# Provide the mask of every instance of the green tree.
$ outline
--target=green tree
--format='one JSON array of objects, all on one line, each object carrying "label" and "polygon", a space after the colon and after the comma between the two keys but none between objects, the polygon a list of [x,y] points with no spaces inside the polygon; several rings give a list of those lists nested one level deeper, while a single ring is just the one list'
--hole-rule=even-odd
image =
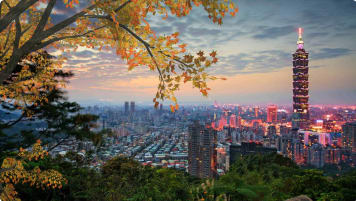
[{"label": "green tree", "polygon": [[[37,139],[41,139],[43,144],[54,143],[54,145],[48,148],[49,151],[61,144],[70,137],[74,137],[80,140],[85,139],[93,139],[100,138],[100,136],[91,132],[91,128],[93,128],[98,117],[94,115],[86,114],[80,114],[81,107],[77,103],[68,101],[63,90],[61,89],[59,84],[67,82],[69,78],[74,75],[70,72],[66,72],[62,70],[57,70],[52,77],[41,81],[45,82],[50,82],[50,85],[44,83],[37,86],[32,85],[23,85],[20,92],[11,86],[12,80],[8,85],[8,93],[17,93],[22,96],[25,104],[22,108],[15,103],[16,99],[6,101],[0,100],[2,109],[8,113],[21,111],[21,115],[15,120],[6,121],[0,121],[0,151],[22,148],[26,148],[35,143]],[[42,52],[37,55],[37,60],[42,59],[48,60],[45,66],[41,66],[45,72],[52,65],[54,58],[50,58],[46,52]],[[29,103],[25,100],[29,97],[38,96],[38,90],[41,98]],[[36,125],[46,129],[36,132]],[[40,70],[33,64],[34,70]],[[29,128],[32,124],[36,124]],[[16,131],[11,132],[11,129]],[[31,89],[36,88],[36,90]],[[25,127],[25,129],[20,128]]]}]

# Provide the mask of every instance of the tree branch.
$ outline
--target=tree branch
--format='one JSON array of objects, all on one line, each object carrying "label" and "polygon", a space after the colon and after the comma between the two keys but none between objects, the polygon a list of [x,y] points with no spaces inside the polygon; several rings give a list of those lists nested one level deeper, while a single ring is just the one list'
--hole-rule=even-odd
[{"label": "tree branch", "polygon": [[71,135],[66,134],[68,135],[55,145],[48,149],[47,152],[50,152],[51,151],[55,148],[60,145],[67,140],[70,136]]},{"label": "tree branch", "polygon": [[5,16],[0,19],[0,34],[14,19],[20,15],[27,9],[31,6],[35,4],[38,0],[21,0],[18,4],[10,9],[10,10]]},{"label": "tree branch", "polygon": [[8,43],[10,34],[10,30],[9,29],[5,43],[3,47],[4,48],[6,48]]},{"label": "tree branch", "polygon": [[21,26],[19,17],[18,16],[15,20],[16,29],[16,33],[15,38],[13,50],[15,52],[19,47],[20,40],[21,36]]},{"label": "tree branch", "polygon": [[[165,82],[163,78],[163,76],[158,64],[154,57],[154,56],[151,51],[151,46],[145,41],[140,37],[132,31],[126,26],[122,24],[119,24],[119,26],[128,32],[138,40],[144,45],[149,54],[156,66],[158,73],[159,71],[160,78],[164,85]],[[110,20],[112,20],[111,18]]]},{"label": "tree branch", "polygon": [[40,21],[37,26],[32,37],[36,37],[41,30],[42,32],[44,28],[48,21],[48,19],[51,13],[56,2],[56,0],[50,0],[42,16]]},{"label": "tree branch", "polygon": [[60,37],[56,37],[41,43],[36,46],[35,51],[39,49],[43,48],[55,42],[60,41],[66,39],[82,37],[94,32],[97,30],[101,29],[106,27],[106,25],[102,26],[101,26],[82,34],[78,35],[71,35]]},{"label": "tree branch", "polygon": [[[80,12],[58,23],[52,27],[44,31],[39,31],[36,37],[32,37],[22,45],[22,46],[17,52],[13,52],[8,63],[4,69],[0,71],[0,85],[2,85],[4,81],[8,78],[15,68],[20,59],[25,55],[42,48],[54,42],[68,38],[61,38],[51,39],[45,42],[40,42],[46,39],[75,22],[79,18],[83,16],[88,13],[88,11],[93,9],[98,5],[93,4],[88,7]],[[0,33],[17,17],[28,8],[39,0],[22,0],[14,7],[2,18],[0,20]],[[117,11],[121,9],[132,1],[128,0],[117,8],[115,11]],[[51,5],[47,5],[46,11],[50,13],[51,9]],[[45,21],[46,17],[41,18],[41,20]],[[49,4],[54,1],[52,0]],[[76,36],[74,37],[80,37]]]},{"label": "tree branch", "polygon": [[28,30],[30,30],[32,26],[29,26],[23,30],[21,34],[21,35],[25,34]]},{"label": "tree branch", "polygon": [[[173,59],[175,61],[185,66],[185,67],[192,68],[191,66],[184,62],[180,60],[179,59],[176,55]],[[157,51],[160,53],[165,56],[170,57],[170,55],[168,55],[161,51]]]},{"label": "tree branch", "polygon": [[4,126],[8,128],[9,128],[14,125],[21,121],[25,116],[25,113],[23,113],[17,120],[13,121],[11,121],[5,124]]},{"label": "tree branch", "polygon": [[84,15],[83,17],[93,18],[102,19],[107,19],[111,18],[107,15]]},{"label": "tree branch", "polygon": [[127,4],[131,2],[131,0],[129,0],[127,1],[114,10],[116,12],[117,12],[127,5]]},{"label": "tree branch", "polygon": [[2,55],[1,53],[0,60],[6,55],[10,48],[9,46],[4,52]]},{"label": "tree branch", "polygon": [[10,34],[10,30],[9,29],[5,43],[3,47],[5,50],[4,51],[0,56],[0,60],[6,55],[10,48],[11,47],[7,47],[7,46],[9,39]]},{"label": "tree branch", "polygon": [[38,34],[38,38],[39,37],[37,41],[41,41],[46,38],[47,38],[52,35],[63,29],[73,23],[80,17],[84,16],[87,12],[87,10],[91,10],[97,6],[94,4],[93,4],[82,11],[76,14],[71,17],[64,20],[58,23],[52,27],[44,31],[40,34]]},{"label": "tree branch", "polygon": [[6,0],[3,0],[3,1],[7,6],[10,10],[12,8]]}]

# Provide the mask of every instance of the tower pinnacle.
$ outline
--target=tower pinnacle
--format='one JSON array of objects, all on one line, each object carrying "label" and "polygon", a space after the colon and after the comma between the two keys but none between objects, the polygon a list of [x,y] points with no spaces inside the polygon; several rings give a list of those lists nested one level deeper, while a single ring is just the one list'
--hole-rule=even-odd
[{"label": "tower pinnacle", "polygon": [[302,34],[303,30],[302,28],[298,28],[298,42],[297,40],[298,49],[303,49],[304,43],[302,38]]}]

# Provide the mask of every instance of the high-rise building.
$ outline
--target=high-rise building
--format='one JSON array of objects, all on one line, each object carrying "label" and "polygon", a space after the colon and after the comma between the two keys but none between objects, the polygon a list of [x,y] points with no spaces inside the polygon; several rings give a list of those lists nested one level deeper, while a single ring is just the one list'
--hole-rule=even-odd
[{"label": "high-rise building", "polygon": [[277,132],[276,131],[276,126],[272,125],[271,125],[269,126],[268,127],[267,132],[267,136],[275,136]]},{"label": "high-rise building", "polygon": [[255,106],[257,107],[254,107],[255,118],[258,118],[259,114],[259,107]]},{"label": "high-rise building", "polygon": [[238,106],[238,116],[242,115],[242,106]]},{"label": "high-rise building", "polygon": [[284,125],[280,126],[280,135],[283,136],[289,134],[291,130],[291,128]]},{"label": "high-rise building", "polygon": [[267,122],[270,123],[276,123],[277,121],[277,106],[275,105],[271,105],[267,107]]},{"label": "high-rise building", "polygon": [[242,125],[242,119],[240,115],[238,115],[237,126],[237,127],[241,129]]},{"label": "high-rise building", "polygon": [[308,91],[309,93],[308,86],[309,85],[308,78],[308,57],[309,53],[305,51],[304,47],[304,43],[302,37],[302,30],[303,29],[299,28],[299,35],[297,43],[297,49],[293,56],[293,113],[292,126],[293,128],[306,129],[309,127],[309,106],[308,102],[309,98]]},{"label": "high-rise building", "polygon": [[342,139],[344,148],[346,148],[350,150],[355,153],[356,151],[356,122],[348,123],[347,123],[342,126],[343,131],[343,135]]},{"label": "high-rise building", "polygon": [[130,113],[134,113],[135,111],[135,102],[133,101],[131,101],[130,106]]},{"label": "high-rise building", "polygon": [[233,113],[230,117],[229,123],[231,128],[236,128],[237,127],[236,122],[236,115],[234,114]]},{"label": "high-rise building", "polygon": [[129,102],[127,101],[126,100],[124,105],[125,109],[125,114],[128,114],[129,112]]},{"label": "high-rise building", "polygon": [[308,164],[316,167],[319,168],[323,167],[325,163],[325,158],[324,158],[325,153],[324,153],[325,151],[322,146],[323,145],[317,144],[313,144],[313,145],[309,147],[308,152],[307,162]]},{"label": "high-rise building", "polygon": [[190,125],[188,129],[189,130],[188,151],[188,170],[191,175],[196,176],[202,178],[210,178],[216,175],[216,131],[211,128],[207,128],[199,123],[199,121],[195,121],[194,124]]}]

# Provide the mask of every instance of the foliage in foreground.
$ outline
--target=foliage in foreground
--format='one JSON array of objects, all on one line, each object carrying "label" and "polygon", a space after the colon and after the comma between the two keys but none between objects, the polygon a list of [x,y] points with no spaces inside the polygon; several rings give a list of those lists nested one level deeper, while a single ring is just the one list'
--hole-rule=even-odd
[{"label": "foliage in foreground", "polygon": [[43,190],[55,189],[58,188],[58,189],[62,188],[63,184],[67,182],[65,178],[57,171],[52,169],[42,168],[36,165],[28,165],[32,161],[36,161],[45,157],[49,153],[42,149],[40,140],[35,144],[34,144],[31,151],[28,151],[21,149],[16,156],[10,157],[5,157],[2,161],[0,172],[0,200],[7,201],[19,200],[18,195],[16,191],[14,186],[19,185],[26,185],[32,187],[40,188]]},{"label": "foliage in foreground", "polygon": [[85,166],[78,166],[81,162],[67,162],[62,158],[53,159],[47,158],[31,163],[30,165],[57,170],[68,180],[68,184],[64,184],[62,189],[49,189],[45,191],[31,187],[26,184],[19,184],[15,185],[21,199],[26,200],[45,200],[110,201],[126,200],[131,201],[141,201],[151,200],[158,201],[195,200],[216,201],[220,200],[263,201],[280,201],[301,195],[306,195],[316,201],[353,201],[356,195],[356,170],[352,171],[347,174],[333,178],[324,175],[322,171],[313,169],[305,170],[300,168],[287,158],[275,154],[266,156],[254,155],[243,157],[235,163],[227,174],[215,180],[204,180],[192,177],[181,171],[170,169],[154,168],[141,165],[132,159],[120,157],[110,160],[98,172]]},{"label": "foliage in foreground", "polygon": [[[116,49],[116,55],[126,62],[129,70],[144,66],[158,73],[159,82],[156,95],[153,101],[157,107],[159,102],[167,99],[172,102],[171,111],[178,109],[175,93],[183,83],[191,82],[194,87],[199,89],[202,95],[206,96],[208,92],[207,81],[217,79],[207,73],[207,68],[218,61],[215,50],[207,54],[201,51],[194,55],[186,52],[186,44],[180,43],[178,32],[167,35],[155,32],[152,28],[152,18],[160,16],[162,20],[172,17],[183,17],[189,15],[193,8],[201,6],[207,14],[213,23],[221,25],[224,17],[229,15],[233,16],[239,11],[233,0],[187,0],[183,1],[151,0],[63,0],[63,2],[56,0],[7,0],[0,2],[0,96],[4,99],[15,99],[19,102],[18,106],[23,106],[22,97],[8,92],[5,81],[9,79],[13,73],[19,72],[23,75],[33,74],[27,63],[17,71],[18,64],[33,53],[44,48],[52,48],[64,51],[75,50],[79,47],[102,49]],[[55,11],[59,4],[65,4],[65,13],[73,13],[73,15],[63,15],[57,23]],[[21,85],[25,82],[20,78],[13,80],[16,89],[21,89]],[[36,80],[33,84],[40,84],[41,78]],[[41,96],[34,96],[33,102]],[[39,95],[39,91],[35,91]]]}]

